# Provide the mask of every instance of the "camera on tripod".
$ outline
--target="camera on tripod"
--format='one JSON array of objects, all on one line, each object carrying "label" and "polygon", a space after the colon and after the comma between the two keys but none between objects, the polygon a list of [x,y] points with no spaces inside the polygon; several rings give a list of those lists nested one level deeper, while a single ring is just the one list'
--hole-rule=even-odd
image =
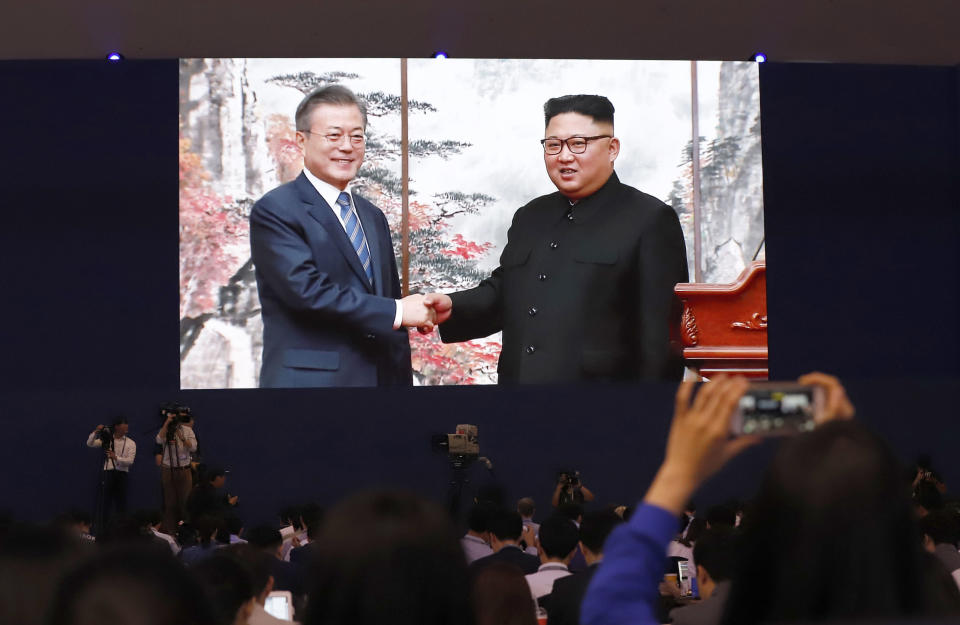
[{"label": "camera on tripod", "polygon": [[192,412],[190,407],[176,402],[172,402],[161,406],[160,411],[161,418],[166,422],[168,418],[172,417],[170,424],[166,432],[166,438],[167,442],[172,442],[180,425],[187,424],[191,422],[193,418]]},{"label": "camera on tripod", "polygon": [[438,434],[432,436],[431,445],[435,451],[446,451],[449,459],[455,468],[464,467],[479,457],[479,445],[478,430],[477,425],[461,424],[456,426],[456,432],[451,434]]}]

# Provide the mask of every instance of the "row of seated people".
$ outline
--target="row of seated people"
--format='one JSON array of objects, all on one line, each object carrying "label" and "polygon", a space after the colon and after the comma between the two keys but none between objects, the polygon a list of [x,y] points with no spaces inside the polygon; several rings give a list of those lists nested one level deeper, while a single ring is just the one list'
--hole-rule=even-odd
[{"label": "row of seated people", "polygon": [[[960,592],[950,573],[958,570],[956,513],[947,496],[937,508],[917,482],[914,500],[894,454],[882,440],[852,420],[853,408],[837,380],[819,374],[807,380],[826,387],[828,411],[815,430],[784,441],[770,465],[756,499],[744,510],[739,528],[712,526],[694,537],[686,508],[695,490],[733,456],[762,441],[754,437],[729,438],[729,419],[746,386],[742,380],[718,379],[704,385],[693,399],[691,385],[681,385],[663,464],[632,515],[605,509],[585,514],[578,527],[568,516],[551,515],[535,528],[513,511],[498,510],[488,517],[486,537],[491,553],[468,564],[464,544],[447,513],[439,506],[411,493],[383,491],[359,493],[334,506],[309,540],[301,587],[293,589],[305,599],[295,618],[305,624],[530,625],[537,622],[598,624],[709,623],[729,624],[931,618],[956,619],[960,614]],[[269,624],[262,605],[268,593],[282,584],[282,537],[275,527],[262,542],[254,529],[243,534],[248,542],[215,548],[212,536],[202,557],[175,559],[169,541],[158,539],[150,528],[137,524],[95,542],[70,540],[49,528],[0,523],[0,622],[63,624]],[[688,560],[698,574],[699,603],[671,589],[670,543],[685,540],[692,551]],[[587,569],[573,574],[569,567],[579,550]],[[687,606],[666,613],[664,596]]]}]

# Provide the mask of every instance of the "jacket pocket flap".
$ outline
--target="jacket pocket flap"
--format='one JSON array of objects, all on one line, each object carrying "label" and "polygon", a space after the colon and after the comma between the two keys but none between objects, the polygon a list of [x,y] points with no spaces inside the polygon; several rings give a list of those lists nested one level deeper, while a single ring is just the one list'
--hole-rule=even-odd
[{"label": "jacket pocket flap", "polygon": [[283,362],[284,366],[292,368],[330,370],[339,370],[340,361],[340,355],[338,352],[300,349],[289,349],[284,351]]},{"label": "jacket pocket flap", "polygon": [[529,247],[522,247],[512,246],[508,249],[505,249],[500,258],[500,265],[505,268],[507,267],[518,266],[526,263],[531,251]]}]

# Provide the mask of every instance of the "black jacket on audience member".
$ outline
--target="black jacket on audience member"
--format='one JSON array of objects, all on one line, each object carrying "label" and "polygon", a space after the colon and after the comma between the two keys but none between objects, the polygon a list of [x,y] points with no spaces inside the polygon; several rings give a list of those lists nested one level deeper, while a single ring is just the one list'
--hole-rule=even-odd
[{"label": "black jacket on audience member", "polygon": [[580,625],[580,607],[588,586],[600,563],[595,563],[579,573],[557,579],[554,583],[552,592],[540,598],[539,603],[548,613],[548,625]]},{"label": "black jacket on audience member", "polygon": [[524,552],[520,547],[512,545],[506,545],[497,552],[493,554],[480,558],[469,565],[469,572],[471,577],[476,575],[483,567],[496,562],[502,562],[516,565],[525,575],[537,572],[540,565],[539,558],[530,554]]}]

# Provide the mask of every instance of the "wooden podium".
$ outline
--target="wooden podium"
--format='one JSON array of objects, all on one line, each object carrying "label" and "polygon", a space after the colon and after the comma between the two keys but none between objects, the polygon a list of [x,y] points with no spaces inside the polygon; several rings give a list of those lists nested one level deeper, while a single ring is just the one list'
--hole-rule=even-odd
[{"label": "wooden podium", "polygon": [[686,366],[699,370],[701,377],[709,378],[720,373],[738,374],[753,378],[766,379],[768,375],[768,348],[765,261],[753,261],[732,284],[679,283],[674,289],[682,302],[683,308],[680,334]]}]

